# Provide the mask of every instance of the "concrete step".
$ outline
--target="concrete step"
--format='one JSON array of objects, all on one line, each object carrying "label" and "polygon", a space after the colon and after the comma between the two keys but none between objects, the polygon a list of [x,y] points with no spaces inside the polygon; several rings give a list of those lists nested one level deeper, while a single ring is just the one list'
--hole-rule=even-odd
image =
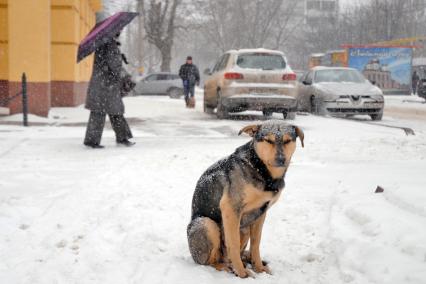
[{"label": "concrete step", "polygon": [[10,115],[10,111],[9,108],[5,107],[0,107],[0,116],[5,116]]}]

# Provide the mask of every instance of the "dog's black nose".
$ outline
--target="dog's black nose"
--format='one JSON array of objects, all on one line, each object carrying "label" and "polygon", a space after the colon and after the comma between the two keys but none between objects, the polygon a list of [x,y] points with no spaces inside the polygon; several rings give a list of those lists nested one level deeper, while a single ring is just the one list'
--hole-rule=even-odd
[{"label": "dog's black nose", "polygon": [[276,157],[275,163],[277,167],[280,167],[285,166],[286,160],[284,156],[280,156]]}]

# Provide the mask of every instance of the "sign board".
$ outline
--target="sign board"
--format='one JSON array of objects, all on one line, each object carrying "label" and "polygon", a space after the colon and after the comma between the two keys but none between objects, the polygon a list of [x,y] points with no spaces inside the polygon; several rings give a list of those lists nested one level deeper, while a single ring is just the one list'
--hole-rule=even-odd
[{"label": "sign board", "polygon": [[364,74],[365,77],[382,89],[385,94],[403,94],[407,95],[411,93],[411,76],[412,54],[412,47],[389,47],[367,46],[365,47],[348,47],[348,66],[357,69]]},{"label": "sign board", "polygon": [[321,62],[323,66],[336,67],[347,67],[347,51],[345,50],[334,50],[330,51],[327,51]]}]

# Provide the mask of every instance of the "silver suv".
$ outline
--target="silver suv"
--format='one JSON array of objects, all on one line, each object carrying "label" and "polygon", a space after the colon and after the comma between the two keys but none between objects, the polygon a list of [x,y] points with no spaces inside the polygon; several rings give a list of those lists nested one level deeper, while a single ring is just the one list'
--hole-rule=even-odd
[{"label": "silver suv", "polygon": [[219,58],[212,70],[208,69],[203,73],[209,75],[204,85],[204,111],[207,113],[213,113],[215,107],[218,118],[226,118],[230,112],[238,112],[250,110],[262,111],[265,116],[270,116],[274,112],[279,112],[283,114],[285,118],[294,118],[297,107],[297,103],[296,96],[297,92],[296,85],[296,75],[289,66],[283,52],[264,49],[242,49],[228,51]]}]

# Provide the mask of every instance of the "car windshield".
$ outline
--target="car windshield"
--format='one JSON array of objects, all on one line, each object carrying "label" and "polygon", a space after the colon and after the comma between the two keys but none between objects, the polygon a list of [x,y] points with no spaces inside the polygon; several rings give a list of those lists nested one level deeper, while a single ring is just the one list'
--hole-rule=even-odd
[{"label": "car windshield", "polygon": [[283,56],[275,54],[259,53],[248,53],[239,55],[237,61],[237,65],[242,68],[259,69],[267,70],[284,69],[286,68],[286,64]]},{"label": "car windshield", "polygon": [[364,76],[355,70],[348,70],[340,69],[338,70],[320,70],[315,72],[315,76],[314,80],[316,83],[327,82],[336,82],[341,83],[345,82],[354,83],[363,83],[367,80],[363,77]]}]

